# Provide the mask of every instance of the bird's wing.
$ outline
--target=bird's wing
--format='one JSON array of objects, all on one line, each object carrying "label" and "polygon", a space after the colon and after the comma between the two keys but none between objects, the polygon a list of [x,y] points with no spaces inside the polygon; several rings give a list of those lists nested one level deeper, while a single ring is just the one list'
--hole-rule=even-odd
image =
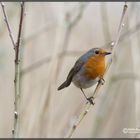
[{"label": "bird's wing", "polygon": [[84,64],[84,62],[83,62],[79,60],[77,61],[76,62],[74,66],[70,71],[67,77],[67,80],[70,80],[68,79],[72,80],[73,76],[81,69]]},{"label": "bird's wing", "polygon": [[80,57],[76,62],[74,66],[70,71],[67,77],[67,81],[68,80],[72,81],[73,76],[78,72],[85,63],[93,54],[93,53],[96,48],[92,49],[91,49]]},{"label": "bird's wing", "polygon": [[93,49],[90,50],[86,53],[84,54],[78,59],[73,67],[70,71],[65,82],[63,83],[61,83],[63,84],[59,86],[58,89],[59,90],[64,89],[62,88],[68,87],[71,83],[72,79],[75,74],[77,74],[78,71],[82,68],[85,63],[93,54]]},{"label": "bird's wing", "polygon": [[81,68],[84,64],[84,62],[79,60],[78,59],[73,67],[70,71],[65,82],[57,88],[59,89],[57,90],[60,90],[64,88],[69,86],[71,83],[73,77]]}]

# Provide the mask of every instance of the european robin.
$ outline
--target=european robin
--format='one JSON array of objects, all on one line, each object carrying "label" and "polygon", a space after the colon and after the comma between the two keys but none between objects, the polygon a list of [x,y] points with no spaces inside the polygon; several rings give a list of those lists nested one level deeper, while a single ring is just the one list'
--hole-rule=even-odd
[{"label": "european robin", "polygon": [[111,52],[108,52],[108,51],[101,48],[93,48],[91,49],[80,57],[76,62],[75,64],[70,71],[65,82],[57,88],[60,90],[67,87],[73,82],[76,87],[80,88],[80,89],[87,100],[92,104],[94,104],[92,100],[92,97],[88,98],[85,94],[83,90],[84,89],[88,88],[92,86],[98,82],[104,81],[103,77],[105,70],[105,56],[111,54]]}]

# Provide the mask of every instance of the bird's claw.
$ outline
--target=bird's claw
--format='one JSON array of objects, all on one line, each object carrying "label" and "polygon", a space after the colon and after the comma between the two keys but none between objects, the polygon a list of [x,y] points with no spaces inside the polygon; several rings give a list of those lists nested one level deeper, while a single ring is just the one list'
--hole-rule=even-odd
[{"label": "bird's claw", "polygon": [[90,97],[86,99],[88,100],[88,102],[93,105],[95,104],[93,101],[94,97]]},{"label": "bird's claw", "polygon": [[102,83],[100,84],[104,85],[105,81],[103,78],[100,78],[99,83]]}]

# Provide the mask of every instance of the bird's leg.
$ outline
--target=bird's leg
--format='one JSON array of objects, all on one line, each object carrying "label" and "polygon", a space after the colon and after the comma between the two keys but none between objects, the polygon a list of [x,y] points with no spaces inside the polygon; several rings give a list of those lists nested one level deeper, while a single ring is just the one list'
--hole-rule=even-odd
[{"label": "bird's leg", "polygon": [[105,82],[105,81],[103,77],[100,77],[99,81],[98,82],[102,84],[103,86]]},{"label": "bird's leg", "polygon": [[85,98],[93,105],[95,104],[92,99],[93,99],[95,98],[91,97],[88,98],[85,94],[82,88],[80,88]]},{"label": "bird's leg", "polygon": [[85,94],[82,88],[80,88],[85,98],[88,99],[88,98]]},{"label": "bird's leg", "polygon": [[93,98],[92,96],[86,99],[93,105],[96,103],[93,102],[94,96]]}]

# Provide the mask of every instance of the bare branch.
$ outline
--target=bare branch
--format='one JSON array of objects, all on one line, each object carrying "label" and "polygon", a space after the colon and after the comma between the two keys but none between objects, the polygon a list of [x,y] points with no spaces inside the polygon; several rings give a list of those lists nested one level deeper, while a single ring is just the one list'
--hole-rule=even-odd
[{"label": "bare branch", "polygon": [[4,19],[5,23],[6,23],[9,34],[11,41],[15,50],[16,46],[13,35],[11,29],[8,19],[7,14],[5,10],[5,5],[2,1],[1,3],[2,11],[3,11]]},{"label": "bare branch", "polygon": [[15,50],[16,54],[16,57],[15,62],[18,63],[19,55],[19,49],[21,41],[21,34],[23,22],[24,10],[24,2],[22,2],[21,5],[21,13],[20,17],[19,30],[17,39],[16,48],[16,52]]},{"label": "bare branch", "polygon": [[13,138],[18,137],[19,133],[19,111],[20,95],[19,89],[20,79],[20,71],[19,67],[20,55],[20,49],[21,35],[23,22],[24,10],[24,2],[21,3],[21,13],[20,17],[19,30],[18,34],[17,43],[15,43],[11,29],[8,19],[5,9],[5,7],[4,3],[1,2],[1,4],[3,12],[5,22],[7,26],[7,30],[8,28],[10,38],[15,50],[15,77],[14,81],[15,93],[14,111],[14,129],[12,130]]},{"label": "bare branch", "polygon": [[14,112],[15,116],[14,114],[14,130],[12,131],[13,133],[13,137],[15,138],[19,137],[20,120],[20,113],[19,115],[20,111],[19,112],[20,104],[20,92],[19,88],[20,84],[20,64],[19,66],[20,60],[20,52],[21,36],[23,26],[24,12],[25,6],[23,1],[21,4],[21,12],[20,17],[19,28],[17,41],[15,51],[15,78],[14,82],[15,90],[15,95],[14,110],[15,114]]},{"label": "bare branch", "polygon": [[[88,102],[85,106],[83,112],[79,114],[81,115],[78,116],[78,118],[71,128],[70,129],[68,133],[68,137],[67,135],[68,138],[72,137],[73,134],[76,129],[80,123],[85,117],[89,110],[91,106],[91,103]],[[120,25],[119,26],[118,31],[115,42],[113,43],[112,44],[112,52],[114,52],[114,48],[117,46],[120,36],[123,26],[124,28],[124,24],[123,21],[124,23],[124,18],[126,14],[127,8],[126,2],[123,8],[122,16],[120,21]],[[92,96],[94,98],[95,98],[100,89],[102,85],[102,84],[103,83],[99,82],[96,87]],[[110,59],[106,68],[105,75],[107,71],[112,63],[112,59]]]}]

